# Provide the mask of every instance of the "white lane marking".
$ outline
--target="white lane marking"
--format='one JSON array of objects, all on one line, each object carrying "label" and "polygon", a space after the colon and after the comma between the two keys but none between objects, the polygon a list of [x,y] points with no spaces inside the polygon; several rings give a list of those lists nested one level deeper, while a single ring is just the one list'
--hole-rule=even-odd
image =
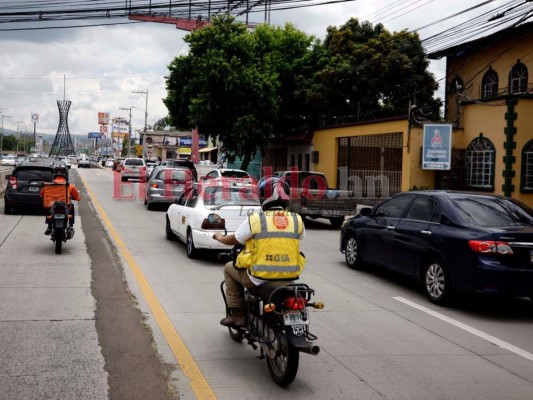
[{"label": "white lane marking", "polygon": [[470,326],[448,317],[442,314],[401,297],[393,297],[394,299],[412,307],[453,325],[490,342],[500,347],[508,350],[529,360],[533,361],[533,354],[519,348],[506,342],[476,329]]}]

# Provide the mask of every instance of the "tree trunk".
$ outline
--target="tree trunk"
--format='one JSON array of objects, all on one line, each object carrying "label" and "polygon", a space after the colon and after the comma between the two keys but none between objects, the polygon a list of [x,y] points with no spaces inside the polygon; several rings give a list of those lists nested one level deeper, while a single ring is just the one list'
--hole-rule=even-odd
[{"label": "tree trunk", "polygon": [[248,167],[251,160],[251,156],[248,152],[243,158],[242,160],[240,169],[246,171]]}]

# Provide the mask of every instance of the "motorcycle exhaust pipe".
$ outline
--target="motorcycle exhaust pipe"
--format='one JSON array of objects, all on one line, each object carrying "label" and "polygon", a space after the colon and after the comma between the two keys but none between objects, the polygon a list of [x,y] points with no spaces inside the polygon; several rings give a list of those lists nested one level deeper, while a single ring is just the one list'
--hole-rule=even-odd
[{"label": "motorcycle exhaust pipe", "polygon": [[311,343],[309,343],[304,346],[298,347],[298,350],[305,353],[313,355],[318,355],[320,351],[320,347]]}]

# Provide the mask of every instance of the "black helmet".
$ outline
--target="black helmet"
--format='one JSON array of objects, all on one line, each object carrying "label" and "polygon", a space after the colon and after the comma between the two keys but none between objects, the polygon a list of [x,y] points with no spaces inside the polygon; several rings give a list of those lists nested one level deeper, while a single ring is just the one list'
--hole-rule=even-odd
[{"label": "black helmet", "polygon": [[258,196],[260,200],[263,211],[271,209],[275,207],[280,207],[284,209],[290,204],[290,189],[286,181],[278,177],[268,176],[263,178],[258,182],[257,187]]},{"label": "black helmet", "polygon": [[59,176],[63,176],[64,178],[68,180],[68,172],[66,168],[61,166],[56,166],[54,169],[54,178],[58,177]]}]

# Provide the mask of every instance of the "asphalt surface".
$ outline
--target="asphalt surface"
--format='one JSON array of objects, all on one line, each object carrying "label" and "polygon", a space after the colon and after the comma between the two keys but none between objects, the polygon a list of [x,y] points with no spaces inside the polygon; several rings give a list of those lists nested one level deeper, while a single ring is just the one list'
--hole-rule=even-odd
[{"label": "asphalt surface", "polygon": [[152,333],[127,286],[120,260],[110,239],[93,209],[77,172],[72,168],[71,179],[81,192],[82,199],[77,206],[76,231],[74,238],[63,245],[63,254],[55,255],[53,243],[43,234],[45,229],[44,216],[38,213],[17,212],[13,215],[0,215],[0,360],[0,400],[39,399],[178,399],[169,382],[170,368],[160,360],[154,345]]}]

